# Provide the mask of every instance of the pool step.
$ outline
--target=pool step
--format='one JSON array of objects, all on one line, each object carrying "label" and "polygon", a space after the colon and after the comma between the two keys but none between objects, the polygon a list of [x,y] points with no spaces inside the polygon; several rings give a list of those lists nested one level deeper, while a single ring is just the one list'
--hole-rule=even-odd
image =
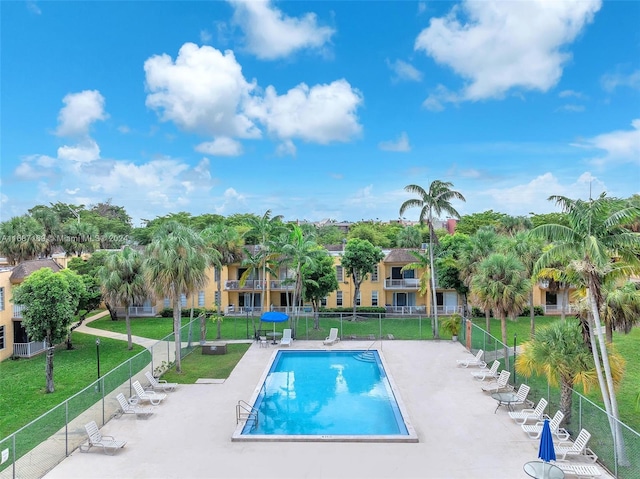
[{"label": "pool step", "polygon": [[356,359],[363,362],[368,362],[372,363],[376,362],[376,360],[375,353],[371,351],[367,351],[356,354],[354,357]]}]

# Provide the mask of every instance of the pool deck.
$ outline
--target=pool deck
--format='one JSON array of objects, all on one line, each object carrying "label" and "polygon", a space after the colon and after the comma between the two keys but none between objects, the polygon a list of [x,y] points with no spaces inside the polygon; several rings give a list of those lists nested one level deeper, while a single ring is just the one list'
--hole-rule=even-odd
[{"label": "pool deck", "polygon": [[[236,428],[235,405],[239,399],[249,401],[277,345],[261,349],[257,343],[252,345],[227,380],[181,386],[166,399],[149,419],[138,419],[128,415],[109,421],[102,429],[102,433],[127,441],[126,447],[110,457],[96,450],[85,454],[75,451],[44,477],[48,479],[93,478],[244,478],[350,478],[419,478],[466,479],[470,478],[509,479],[530,477],[522,470],[525,462],[537,460],[538,441],[529,439],[501,407],[495,412],[496,402],[480,388],[481,383],[471,378],[470,369],[456,367],[456,360],[470,355],[460,344],[449,341],[391,341],[375,342],[375,346],[384,356],[388,372],[394,380],[419,439],[418,443],[296,442],[232,442],[231,437]],[[344,341],[328,347],[317,341],[293,341],[292,349],[367,349],[372,341]],[[603,469],[602,479],[610,478]]]}]

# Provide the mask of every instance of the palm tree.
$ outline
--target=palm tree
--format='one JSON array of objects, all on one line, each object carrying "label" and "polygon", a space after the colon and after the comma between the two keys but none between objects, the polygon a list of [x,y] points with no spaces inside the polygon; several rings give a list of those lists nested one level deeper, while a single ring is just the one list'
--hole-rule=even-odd
[{"label": "palm tree", "polygon": [[640,290],[635,283],[629,281],[621,287],[605,288],[603,292],[602,318],[606,326],[606,339],[609,344],[613,341],[613,330],[619,330],[628,335],[632,327],[640,322]]},{"label": "palm tree", "polygon": [[211,255],[203,238],[190,228],[174,221],[169,221],[158,228],[151,243],[147,248],[147,256],[144,263],[148,282],[154,286],[157,293],[170,299],[173,305],[173,310],[176,372],[181,372],[181,297],[190,295],[202,288],[207,282],[207,268],[212,265]]},{"label": "palm tree", "polygon": [[[460,275],[465,285],[470,289],[473,278],[477,272],[478,267],[484,259],[494,252],[498,245],[500,239],[493,226],[486,226],[479,229],[470,237],[468,242],[463,245],[460,257]],[[485,313],[486,331],[490,334],[490,323],[491,307],[484,307]]]},{"label": "palm tree", "polygon": [[508,368],[509,362],[508,358],[506,316],[515,316],[520,313],[526,303],[531,286],[530,282],[526,277],[525,268],[514,254],[504,254],[494,253],[482,261],[478,269],[478,273],[474,276],[471,284],[473,294],[478,297],[483,304],[490,306],[494,313],[500,320],[502,341],[504,348],[505,367]]},{"label": "palm tree", "polygon": [[[640,215],[640,208],[630,202],[622,203],[618,199],[607,198],[604,192],[597,199],[587,201],[575,200],[562,196],[552,196],[548,198],[563,209],[568,226],[557,224],[545,224],[534,228],[531,232],[553,243],[551,248],[540,257],[536,266],[537,271],[558,259],[573,256],[580,259],[573,262],[573,266],[587,288],[591,314],[589,326],[590,334],[593,345],[592,350],[599,377],[600,387],[606,410],[609,416],[620,464],[626,464],[627,460],[623,445],[623,437],[619,430],[619,414],[614,385],[614,380],[606,344],[601,325],[600,314],[602,299],[602,285],[604,276],[615,272],[628,275],[634,272],[640,271],[640,260],[637,254],[640,249],[640,234],[632,232],[626,226],[633,223]],[[600,354],[602,358],[603,379],[600,369]]]},{"label": "palm tree", "polygon": [[244,256],[241,262],[241,266],[246,267],[246,269],[239,279],[240,286],[244,288],[247,280],[252,280],[252,289],[250,298],[251,304],[250,304],[252,320],[252,325],[255,332],[255,320],[253,314],[256,282],[255,278],[259,277],[259,272],[263,265],[266,265],[266,260],[262,260],[266,251],[261,249],[254,245],[254,253],[247,247],[243,248]]},{"label": "palm tree", "polygon": [[129,307],[138,302],[144,301],[148,296],[148,291],[143,272],[143,257],[138,251],[126,246],[122,251],[113,252],[108,255],[98,273],[105,302],[123,306],[125,311],[125,320],[129,351],[133,348],[130,318]]},{"label": "palm tree", "polygon": [[[522,351],[516,359],[516,371],[524,376],[529,377],[533,374],[545,375],[551,385],[560,385],[560,409],[564,414],[563,422],[571,423],[572,401],[572,389],[574,385],[580,384],[586,393],[597,384],[597,379],[593,357],[583,340],[580,324],[575,319],[552,324],[539,330],[535,337],[522,345]],[[621,380],[624,363],[620,356],[616,356],[616,381]]]},{"label": "palm tree", "polygon": [[[217,339],[221,339],[221,305],[222,291],[221,286],[223,269],[231,264],[238,262],[242,256],[242,239],[235,228],[226,226],[222,224],[217,224],[203,230],[202,235],[207,243],[215,251],[213,259],[217,274],[217,291],[216,306],[218,319],[217,324]],[[201,325],[201,343],[205,342],[206,334],[206,322],[203,317]]]},{"label": "palm tree", "polygon": [[[535,263],[542,254],[544,242],[540,239],[529,235],[527,231],[522,230],[515,233],[513,237],[513,241],[508,240],[504,243],[509,249],[515,253],[525,268],[525,273],[527,277],[532,279]],[[534,299],[533,280],[529,292],[530,324],[530,335],[532,338],[535,334],[535,320]]]},{"label": "palm tree", "polygon": [[300,306],[303,296],[303,280],[302,271],[304,266],[312,265],[318,254],[317,245],[314,240],[304,236],[302,230],[299,226],[294,225],[289,235],[289,240],[286,244],[282,245],[282,252],[288,258],[294,269],[294,278],[295,284],[294,288],[293,303],[296,319],[298,318]]},{"label": "palm tree", "polygon": [[459,218],[459,214],[452,206],[450,201],[456,199],[466,201],[463,195],[455,190],[451,190],[453,183],[434,180],[430,185],[428,191],[418,185],[412,184],[405,187],[405,191],[413,194],[417,194],[419,197],[407,200],[401,205],[398,216],[402,217],[407,209],[416,207],[420,209],[419,220],[421,224],[427,223],[429,231],[429,246],[432,296],[432,300],[434,315],[434,338],[439,340],[439,332],[437,310],[436,283],[435,285],[436,276],[433,249],[437,241],[435,234],[434,215],[439,217],[443,212],[452,217]]},{"label": "palm tree", "polygon": [[[251,229],[246,233],[256,236],[260,242],[259,246],[262,251],[262,280],[265,286],[267,285],[266,277],[267,267],[267,259],[269,256],[268,241],[279,233],[284,227],[281,214],[271,218],[271,210],[267,210],[262,217],[251,217],[248,222]],[[263,293],[261,299],[261,307],[262,311],[266,311],[266,288],[263,288]]]}]

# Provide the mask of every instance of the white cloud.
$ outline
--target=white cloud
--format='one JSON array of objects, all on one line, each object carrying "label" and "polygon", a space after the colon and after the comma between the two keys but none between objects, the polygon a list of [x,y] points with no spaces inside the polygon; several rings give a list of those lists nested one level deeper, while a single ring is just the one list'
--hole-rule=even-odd
[{"label": "white cloud", "polygon": [[640,166],[640,119],[635,119],[631,122],[632,130],[619,130],[598,135],[573,144],[575,146],[587,149],[595,149],[604,151],[604,156],[591,159],[592,164],[601,167],[611,164],[630,163],[638,163]]},{"label": "white cloud", "polygon": [[426,3],[427,2],[420,1],[422,2],[418,2],[418,15],[419,15],[425,12],[427,8]]},{"label": "white cloud", "polygon": [[631,87],[629,88],[640,90],[640,70],[636,70],[628,74],[617,72],[603,75],[601,79],[601,83],[606,92],[612,92],[619,87]]},{"label": "white cloud", "polygon": [[[246,197],[238,192],[233,188],[230,187],[225,190],[221,198],[214,199],[213,204],[214,211],[218,214],[227,214],[230,208],[236,210],[238,205],[242,205],[246,203]],[[216,202],[219,205],[215,206]]]},{"label": "white cloud", "polygon": [[172,121],[181,128],[188,131],[208,133],[214,136],[228,137],[255,138],[260,137],[260,132],[253,123],[242,111],[242,106],[255,86],[246,81],[232,51],[221,52],[210,46],[199,47],[192,43],[186,43],[181,47],[175,62],[166,54],[154,56],[145,61],[146,84],[149,91],[145,104],[156,111],[163,121]]},{"label": "white cloud", "polygon": [[218,137],[213,140],[215,141],[201,143],[195,147],[196,151],[207,154],[217,156],[237,156],[242,154],[242,145],[237,141],[228,137]]},{"label": "white cloud", "polygon": [[80,188],[77,188],[73,189],[65,189],[65,192],[70,195],[74,195],[77,194],[80,190]]},{"label": "white cloud", "polygon": [[584,105],[570,104],[566,104],[559,108],[560,111],[573,112],[582,112],[586,110],[586,108]]},{"label": "white cloud", "polygon": [[199,35],[200,39],[201,44],[210,44],[212,40],[212,34],[208,31],[204,29],[202,30],[201,30]]},{"label": "white cloud", "polygon": [[381,150],[397,152],[409,152],[411,149],[408,136],[406,132],[402,132],[396,140],[392,141],[386,141],[380,142],[378,146]]},{"label": "white cloud", "polygon": [[286,140],[279,144],[276,150],[276,154],[279,156],[295,156],[297,152],[297,149],[294,143],[290,140]]},{"label": "white cloud", "polygon": [[356,111],[363,101],[361,93],[342,78],[329,84],[317,85],[310,87],[303,83],[293,88],[283,95],[278,95],[273,86],[267,86],[263,100],[256,98],[250,108],[247,109],[248,114],[262,122],[270,133],[282,139],[292,139],[297,138],[307,141],[325,144],[336,141],[346,142],[361,132],[362,128],[358,121]]},{"label": "white cloud", "polygon": [[54,168],[56,164],[56,159],[46,155],[30,155],[23,158],[21,162],[15,169],[14,174],[19,180],[33,180],[45,177],[53,176],[55,172]]},{"label": "white cloud", "polygon": [[560,92],[559,92],[558,96],[561,98],[567,98],[572,97],[580,99],[584,98],[584,96],[581,92],[577,92],[573,90],[564,90]]},{"label": "white cloud", "polygon": [[245,35],[246,48],[259,58],[271,60],[288,56],[298,50],[309,48],[319,49],[329,42],[335,31],[332,27],[318,26],[316,14],[308,12],[299,18],[289,17],[273,5],[270,0],[228,0],[235,10],[233,21],[241,27]]},{"label": "white cloud", "polygon": [[65,145],[57,149],[57,155],[60,160],[70,161],[76,163],[90,163],[100,158],[100,149],[96,142],[92,139],[89,138],[84,141],[76,145],[72,146]]},{"label": "white cloud", "polygon": [[569,60],[570,54],[564,50],[593,18],[601,6],[601,0],[549,2],[537,2],[473,1],[467,0],[453,8],[445,17],[431,19],[430,25],[419,34],[415,42],[415,49],[423,51],[439,63],[451,68],[466,81],[458,99],[473,101],[492,98],[500,98],[513,89],[536,90],[545,92],[555,85],[561,77],[564,64]]},{"label": "white cloud", "polygon": [[127,134],[131,132],[131,129],[126,125],[121,125],[117,127],[117,129],[118,131],[123,134]]},{"label": "white cloud", "polygon": [[563,195],[567,190],[552,173],[548,172],[535,178],[528,183],[516,185],[509,187],[491,188],[484,191],[482,195],[491,197],[494,204],[499,204],[503,206],[502,212],[509,214],[521,214],[522,211],[538,211],[543,210],[547,212],[552,210],[552,204],[547,201],[550,191],[557,195]]},{"label": "white cloud", "polygon": [[31,0],[27,0],[27,2],[26,2],[28,10],[37,15],[41,15],[42,12],[38,5],[37,5],[35,1]]},{"label": "white cloud", "polygon": [[399,81],[403,80],[408,81],[416,81],[418,82],[422,80],[422,73],[418,70],[412,65],[402,60],[398,59],[393,62],[387,59],[386,62],[387,66],[393,71],[394,75],[394,81]]},{"label": "white cloud", "polygon": [[88,135],[89,129],[92,123],[99,120],[104,120],[109,117],[104,110],[105,98],[96,90],[86,90],[81,92],[68,94],[63,99],[64,107],[60,110],[58,118],[58,127],[55,133],[59,136],[84,137]]}]

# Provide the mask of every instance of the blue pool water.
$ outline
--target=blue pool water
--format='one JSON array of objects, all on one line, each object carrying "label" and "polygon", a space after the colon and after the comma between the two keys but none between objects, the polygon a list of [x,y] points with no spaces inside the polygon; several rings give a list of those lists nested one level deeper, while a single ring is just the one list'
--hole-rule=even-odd
[{"label": "blue pool water", "polygon": [[241,435],[354,435],[358,436],[377,435],[396,435],[405,436],[409,434],[379,355],[377,351],[278,351],[253,406],[259,411],[258,421],[248,420]]}]

